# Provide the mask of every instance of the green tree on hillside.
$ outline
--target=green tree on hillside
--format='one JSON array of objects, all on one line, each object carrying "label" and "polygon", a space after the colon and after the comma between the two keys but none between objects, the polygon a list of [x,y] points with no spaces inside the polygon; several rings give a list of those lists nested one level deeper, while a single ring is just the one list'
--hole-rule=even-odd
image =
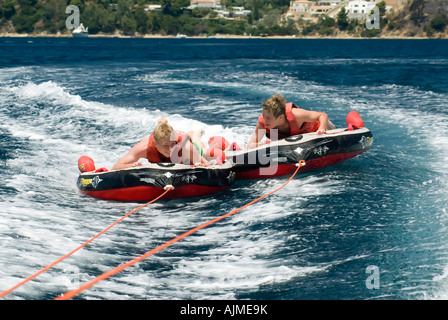
[{"label": "green tree on hillside", "polygon": [[101,5],[95,4],[86,7],[84,11],[80,17],[82,22],[85,26],[89,28],[89,33],[95,34],[99,32],[112,33],[116,29],[116,25],[115,16],[111,10],[105,8]]},{"label": "green tree on hillside", "polygon": [[142,34],[146,34],[148,32],[149,26],[149,17],[144,10],[143,7],[140,6],[135,10],[134,15],[136,23],[136,31]]},{"label": "green tree on hillside", "polygon": [[431,19],[430,24],[431,26],[435,31],[442,32],[444,31],[446,26],[448,23],[448,19],[446,15],[444,14],[440,14]]},{"label": "green tree on hillside", "polygon": [[16,12],[14,5],[14,2],[11,0],[5,0],[1,6],[0,9],[0,17],[4,16],[3,17],[8,20],[11,19],[11,18]]},{"label": "green tree on hillside", "polygon": [[18,33],[30,33],[34,31],[34,27],[35,23],[39,20],[39,16],[37,12],[37,0],[19,0],[18,2],[20,7],[20,11],[15,15],[12,18],[13,23]]},{"label": "green tree on hillside", "polygon": [[348,20],[348,16],[345,7],[342,7],[342,8],[338,14],[337,17],[337,24],[340,30],[346,30],[349,24]]},{"label": "green tree on hillside", "polygon": [[409,8],[409,9],[411,13],[411,20],[415,22],[419,27],[422,21],[423,23],[424,15],[425,0],[413,0]]}]

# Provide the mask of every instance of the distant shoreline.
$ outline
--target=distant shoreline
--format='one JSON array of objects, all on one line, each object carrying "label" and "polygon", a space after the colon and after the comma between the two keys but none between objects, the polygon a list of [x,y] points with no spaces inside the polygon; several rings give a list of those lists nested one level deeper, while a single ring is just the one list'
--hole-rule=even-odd
[{"label": "distant shoreline", "polygon": [[[448,38],[424,37],[408,37],[400,36],[384,35],[377,37],[361,37],[357,36],[355,37],[346,35],[336,36],[265,36],[251,36],[229,35],[218,35],[210,37],[202,36],[187,36],[182,39],[339,39],[343,40],[376,39],[378,40],[385,39],[421,40],[425,39],[429,40],[442,39],[448,39]],[[89,35],[88,38],[111,38],[134,39],[176,39],[176,36],[154,35],[155,34],[135,35],[131,36],[119,34],[99,34]],[[30,34],[8,33],[0,33],[0,38],[72,38],[74,37],[70,34]]]}]

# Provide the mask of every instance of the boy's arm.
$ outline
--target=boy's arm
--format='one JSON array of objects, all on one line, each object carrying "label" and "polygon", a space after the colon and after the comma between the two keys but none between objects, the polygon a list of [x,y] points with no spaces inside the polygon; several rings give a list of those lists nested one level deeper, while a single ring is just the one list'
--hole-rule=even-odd
[{"label": "boy's arm", "polygon": [[260,142],[264,136],[266,132],[266,131],[263,126],[259,121],[256,126],[255,131],[251,137],[251,138],[247,146],[248,149],[250,149],[258,147],[260,144],[261,146]]},{"label": "boy's arm", "polygon": [[314,122],[319,121],[320,125],[317,132],[321,132],[325,133],[327,128],[328,119],[328,115],[326,113],[322,112],[310,111],[302,109],[295,109],[293,110],[295,118],[298,123],[309,122]]},{"label": "boy's arm", "polygon": [[146,153],[148,141],[148,137],[137,144],[124,156],[113,166],[111,170],[116,170],[128,168],[138,166],[138,161],[140,158],[144,158],[146,157]]}]

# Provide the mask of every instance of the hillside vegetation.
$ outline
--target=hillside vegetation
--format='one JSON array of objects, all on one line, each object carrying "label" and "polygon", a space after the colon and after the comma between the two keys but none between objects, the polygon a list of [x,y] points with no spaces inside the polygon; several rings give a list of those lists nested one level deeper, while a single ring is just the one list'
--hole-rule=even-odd
[{"label": "hillside vegetation", "polygon": [[[88,29],[91,35],[122,35],[133,36],[156,35],[168,36],[179,34],[190,36],[208,36],[221,35],[321,37],[416,37],[447,38],[448,26],[448,0],[411,0],[406,4],[386,12],[387,0],[378,4],[380,11],[380,29],[367,29],[364,20],[349,20],[344,8],[333,18],[322,16],[314,21],[294,20],[285,16],[289,6],[289,0],[222,0],[222,4],[228,8],[240,6],[252,11],[248,16],[241,18],[220,18],[215,11],[208,9],[186,9],[190,4],[190,0],[155,0],[151,2],[128,0],[0,0],[0,34],[65,35],[70,35],[70,31],[66,27],[66,20],[69,14],[65,12],[67,5],[77,5],[80,10],[80,20]],[[161,6],[161,10],[153,11],[145,10],[145,4],[157,4]]]}]

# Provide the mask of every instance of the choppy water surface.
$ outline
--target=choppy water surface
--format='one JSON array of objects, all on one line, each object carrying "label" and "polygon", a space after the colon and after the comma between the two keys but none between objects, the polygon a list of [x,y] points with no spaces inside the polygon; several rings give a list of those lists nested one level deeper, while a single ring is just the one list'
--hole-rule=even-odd
[{"label": "choppy water surface", "polygon": [[[96,200],[79,194],[75,184],[78,175],[77,160],[83,154],[91,156],[98,166],[110,167],[137,142],[153,131],[158,117],[166,117],[177,130],[205,129],[204,141],[217,134],[242,144],[247,142],[255,126],[262,102],[274,93],[280,93],[303,108],[325,111],[337,126],[344,126],[346,113],[357,109],[375,138],[373,147],[361,156],[328,168],[299,175],[281,191],[220,222],[202,230],[151,257],[82,293],[81,299],[446,299],[448,291],[447,191],[448,149],[448,42],[443,40],[353,40],[97,39],[0,38],[0,292],[7,289],[73,249],[140,204]],[[284,183],[286,177],[257,181],[238,181],[227,191],[202,199],[158,201],[126,219],[85,248],[10,294],[7,299],[51,299],[92,279],[100,274],[134,258],[200,224],[237,208]],[[369,278],[369,265],[377,269],[379,278]],[[377,290],[368,284],[379,284]]]}]

